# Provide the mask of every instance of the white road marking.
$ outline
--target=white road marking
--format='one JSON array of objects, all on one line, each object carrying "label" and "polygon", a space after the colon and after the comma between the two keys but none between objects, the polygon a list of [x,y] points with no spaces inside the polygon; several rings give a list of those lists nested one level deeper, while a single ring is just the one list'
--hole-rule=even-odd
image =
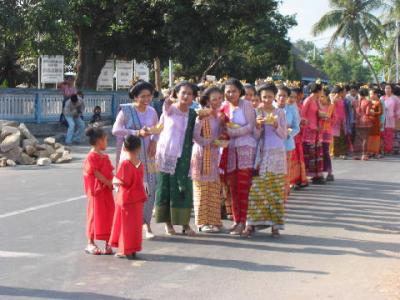
[{"label": "white road marking", "polygon": [[30,212],[35,211],[46,208],[75,201],[84,199],[86,198],[85,194],[80,196],[66,199],[65,200],[57,201],[36,206],[33,206],[25,209],[19,210],[18,210],[0,215],[0,219],[2,219],[13,216],[19,215]]},{"label": "white road marking", "polygon": [[41,257],[45,255],[35,253],[23,252],[18,252],[4,251],[0,251],[0,258],[18,258],[25,257],[32,258]]}]

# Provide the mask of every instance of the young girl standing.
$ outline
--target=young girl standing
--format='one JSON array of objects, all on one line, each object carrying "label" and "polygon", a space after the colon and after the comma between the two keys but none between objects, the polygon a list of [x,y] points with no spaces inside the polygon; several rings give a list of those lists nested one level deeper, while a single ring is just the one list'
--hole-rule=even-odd
[{"label": "young girl standing", "polygon": [[[104,153],[107,147],[107,134],[100,128],[89,128],[86,132],[89,142],[92,147],[84,163],[84,185],[86,194],[88,199],[87,210],[87,227],[86,232],[88,240],[88,244],[85,250],[86,253],[95,255],[104,254],[112,254],[112,249],[107,242],[110,236],[114,211],[114,201],[112,192],[113,188],[112,184],[113,172],[113,167],[107,154]],[[95,243],[95,240],[101,240],[106,241],[105,247],[102,252]]]},{"label": "young girl standing", "polygon": [[371,119],[372,126],[369,132],[368,141],[368,147],[367,145],[369,155],[370,155],[376,158],[380,158],[380,154],[381,136],[380,138],[381,130],[381,117],[383,113],[381,102],[379,98],[379,89],[371,89],[369,92],[371,103],[370,119]]},{"label": "young girl standing", "polygon": [[124,258],[134,258],[137,252],[141,251],[142,245],[142,235],[143,209],[144,203],[147,199],[147,194],[143,183],[144,171],[144,167],[142,163],[139,159],[141,148],[141,141],[139,137],[130,135],[124,138],[123,147],[127,153],[128,159],[120,162],[116,176],[113,183],[118,186],[118,192],[116,198],[116,207],[111,236],[109,242],[111,246],[120,248],[115,257]]},{"label": "young girl standing", "polygon": [[202,96],[200,102],[202,107],[210,109],[209,115],[203,117],[200,115],[197,117],[194,131],[194,143],[191,161],[191,177],[193,181],[195,222],[200,231],[207,233],[214,233],[220,231],[221,223],[221,208],[220,191],[221,187],[219,177],[219,147],[216,142],[220,136],[222,127],[221,126],[222,120],[219,112],[222,102],[223,95],[221,90],[215,86],[206,90]]}]

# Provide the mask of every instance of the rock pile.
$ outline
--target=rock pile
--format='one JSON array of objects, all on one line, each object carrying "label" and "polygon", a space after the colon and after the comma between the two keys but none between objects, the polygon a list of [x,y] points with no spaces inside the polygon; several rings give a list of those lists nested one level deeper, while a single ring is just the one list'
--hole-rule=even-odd
[{"label": "rock pile", "polygon": [[61,144],[56,142],[55,138],[51,137],[45,138],[42,143],[30,132],[24,123],[19,123],[12,121],[0,121],[0,167],[11,166],[15,166],[16,164],[46,166],[52,163],[68,163],[73,159],[69,149]]}]

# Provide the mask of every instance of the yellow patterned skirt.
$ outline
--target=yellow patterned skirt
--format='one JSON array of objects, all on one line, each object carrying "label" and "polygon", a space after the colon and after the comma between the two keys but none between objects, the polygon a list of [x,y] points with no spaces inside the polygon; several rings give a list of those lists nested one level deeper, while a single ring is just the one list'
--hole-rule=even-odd
[{"label": "yellow patterned skirt", "polygon": [[249,204],[247,216],[247,224],[257,226],[261,225],[264,226],[272,226],[276,229],[284,229],[284,220],[285,208],[284,204],[285,194],[285,174],[276,174],[267,172],[266,174],[259,176],[253,178],[249,198]]},{"label": "yellow patterned skirt", "polygon": [[220,192],[221,188],[220,182],[219,180],[210,182],[208,181],[197,181],[193,180],[194,207],[195,217],[195,223],[197,226],[208,225],[213,225],[218,226],[222,225],[221,220],[221,196]]}]

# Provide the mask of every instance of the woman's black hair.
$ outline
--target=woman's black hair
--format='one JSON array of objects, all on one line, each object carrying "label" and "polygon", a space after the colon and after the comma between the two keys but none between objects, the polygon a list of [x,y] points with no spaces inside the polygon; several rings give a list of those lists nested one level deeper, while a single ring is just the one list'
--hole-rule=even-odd
[{"label": "woman's black hair", "polygon": [[174,87],[173,97],[176,98],[177,98],[177,94],[178,94],[182,87],[188,87],[192,89],[193,95],[195,97],[199,96],[198,95],[199,88],[195,85],[188,81],[183,81],[179,83]]},{"label": "woman's black hair", "polygon": [[285,91],[288,97],[291,95],[291,88],[290,90],[287,86],[283,85],[281,85],[278,87],[278,91],[280,90]]},{"label": "woman's black hair", "polygon": [[100,127],[89,127],[86,131],[86,135],[89,139],[89,144],[93,146],[96,145],[97,141],[105,137],[106,136],[106,132]]},{"label": "woman's black hair", "polygon": [[328,96],[328,101],[329,99],[330,101],[329,96],[331,92],[329,88],[327,87],[326,86],[323,90],[323,94],[324,93],[327,98]]},{"label": "woman's black hair", "polygon": [[336,94],[340,93],[344,91],[343,87],[342,87],[338,85],[337,85],[332,89],[331,93]]},{"label": "woman's black hair", "polygon": [[363,97],[367,97],[369,94],[369,90],[366,88],[361,88],[359,92],[360,96]]},{"label": "woman's black hair", "polygon": [[244,96],[245,94],[245,90],[243,84],[238,79],[234,78],[230,78],[223,84],[222,89],[224,91],[225,91],[225,87],[229,85],[232,85],[236,87],[240,92],[240,97]]},{"label": "woman's black hair", "polygon": [[95,106],[93,112],[100,111],[101,111],[101,107],[99,106]]},{"label": "woman's black hair", "polygon": [[254,94],[258,93],[257,92],[256,89],[252,84],[248,83],[247,82],[244,86],[245,91],[246,90],[249,89],[253,90]]},{"label": "woman's black hair", "polygon": [[372,92],[380,97],[381,93],[382,92],[380,88],[374,87],[369,89],[371,90],[369,91],[373,91]]},{"label": "woman's black hair", "polygon": [[278,90],[275,84],[273,83],[266,83],[268,84],[264,84],[259,87],[257,92],[258,96],[261,96],[262,91],[270,91],[275,95],[277,94]]},{"label": "woman's black hair", "polygon": [[400,96],[400,86],[399,85],[395,85],[393,89],[393,94],[396,96]]},{"label": "woman's black hair", "polygon": [[202,107],[206,107],[210,99],[211,94],[216,93],[224,94],[220,88],[216,87],[211,87],[206,89],[200,98],[200,100],[199,102]]},{"label": "woman's black hair", "polygon": [[359,90],[359,86],[356,84],[351,84],[350,86],[350,90],[354,89],[358,91]]},{"label": "woman's black hair", "polygon": [[133,135],[129,135],[124,138],[123,144],[126,151],[131,152],[136,150],[141,147],[141,139],[138,137]]},{"label": "woman's black hair", "polygon": [[139,96],[142,91],[147,90],[152,94],[154,93],[154,88],[152,84],[148,82],[141,80],[139,80],[139,81],[135,83],[136,84],[132,86],[129,91],[129,98],[132,99]]},{"label": "woman's black hair", "polygon": [[308,86],[309,89],[311,93],[316,93],[322,91],[323,87],[321,83],[313,82],[311,82]]},{"label": "woman's black hair", "polygon": [[72,102],[76,103],[78,100],[78,95],[77,94],[73,94],[73,96],[72,94],[70,98]]}]

